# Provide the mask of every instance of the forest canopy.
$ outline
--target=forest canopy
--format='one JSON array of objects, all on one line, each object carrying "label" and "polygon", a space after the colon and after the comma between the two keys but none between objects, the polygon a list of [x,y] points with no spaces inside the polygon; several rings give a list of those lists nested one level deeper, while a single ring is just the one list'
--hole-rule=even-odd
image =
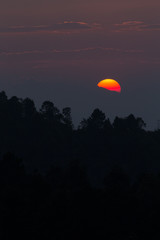
[{"label": "forest canopy", "polygon": [[64,107],[61,112],[51,101],[43,101],[41,108],[37,110],[33,100],[28,98],[22,99],[14,96],[9,99],[4,92],[0,92],[0,99],[0,219],[3,223],[0,227],[0,238],[5,239],[10,239],[14,236],[18,239],[58,239],[80,239],[84,238],[111,239],[133,239],[160,238],[159,225],[157,219],[160,213],[159,203],[160,199],[160,131],[145,131],[146,125],[142,118],[136,117],[132,114],[124,118],[116,117],[113,122],[99,109],[94,109],[88,118],[82,120],[76,130],[73,125],[70,107]]}]

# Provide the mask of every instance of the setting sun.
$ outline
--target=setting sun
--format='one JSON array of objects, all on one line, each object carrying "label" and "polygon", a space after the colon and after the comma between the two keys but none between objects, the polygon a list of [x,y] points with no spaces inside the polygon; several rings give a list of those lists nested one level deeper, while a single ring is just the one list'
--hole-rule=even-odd
[{"label": "setting sun", "polygon": [[118,82],[112,79],[105,79],[101,81],[96,85],[99,87],[101,87],[111,91],[121,92],[121,87]]}]

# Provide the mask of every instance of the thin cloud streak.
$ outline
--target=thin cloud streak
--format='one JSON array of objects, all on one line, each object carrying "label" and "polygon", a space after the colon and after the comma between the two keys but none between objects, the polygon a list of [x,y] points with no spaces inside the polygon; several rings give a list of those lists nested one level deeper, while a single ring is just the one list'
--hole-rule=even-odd
[{"label": "thin cloud streak", "polygon": [[119,24],[114,24],[114,25],[116,29],[112,30],[115,32],[120,32],[135,31],[139,32],[146,31],[159,31],[160,29],[160,24],[145,24],[144,22],[140,21],[124,21],[126,22],[118,23]]},{"label": "thin cloud streak", "polygon": [[20,35],[18,34],[43,33],[56,33],[54,34],[63,33],[72,33],[87,30],[94,30],[100,28],[100,25],[96,23],[90,24],[85,22],[81,22],[65,21],[63,22],[58,23],[51,25],[45,25],[27,26],[23,26],[25,25],[19,26],[13,26],[2,28],[0,28],[0,35],[6,35],[10,34],[14,35],[15,34]]},{"label": "thin cloud streak", "polygon": [[60,50],[56,49],[43,51],[41,50],[37,50],[19,51],[2,51],[0,52],[0,56],[7,56],[22,55],[39,54],[56,54],[65,53],[63,54],[72,53],[88,52],[101,51],[106,51],[110,52],[110,51],[114,52],[129,53],[141,53],[144,51],[140,50],[131,49],[125,50],[116,48],[112,48],[94,47],[90,47],[86,48],[75,49],[65,50]]}]

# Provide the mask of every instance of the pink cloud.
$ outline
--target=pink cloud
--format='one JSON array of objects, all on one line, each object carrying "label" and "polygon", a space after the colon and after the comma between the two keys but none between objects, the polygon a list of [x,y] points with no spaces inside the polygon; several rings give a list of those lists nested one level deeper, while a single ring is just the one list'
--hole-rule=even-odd
[{"label": "pink cloud", "polygon": [[95,23],[91,24],[85,22],[77,21],[66,21],[58,23],[51,25],[41,25],[25,26],[21,25],[5,27],[3,28],[2,26],[0,29],[0,35],[13,35],[18,34],[18,35],[22,34],[39,33],[44,33],[63,34],[68,34],[76,32],[76,33],[79,32],[89,30],[94,30],[100,28],[100,25]]},{"label": "pink cloud", "polygon": [[113,25],[116,27],[113,32],[118,32],[131,31],[135,31],[139,32],[144,31],[153,31],[160,30],[160,24],[146,24],[142,21],[124,21],[124,22],[116,24]]},{"label": "pink cloud", "polygon": [[88,52],[92,53],[96,51],[103,52],[112,52],[129,53],[140,53],[144,52],[142,50],[130,49],[126,49],[101,47],[85,47],[87,48],[69,49],[53,49],[44,51],[42,50],[32,50],[14,51],[2,51],[0,52],[0,56],[13,56],[30,55],[34,54],[35,55],[52,54],[58,54],[62,53],[64,54],[77,53],[77,54],[81,52],[82,53]]}]

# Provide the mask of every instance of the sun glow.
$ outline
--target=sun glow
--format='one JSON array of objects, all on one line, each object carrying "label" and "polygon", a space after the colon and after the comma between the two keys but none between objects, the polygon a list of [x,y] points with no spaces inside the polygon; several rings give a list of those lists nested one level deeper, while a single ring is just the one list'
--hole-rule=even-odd
[{"label": "sun glow", "polygon": [[121,92],[121,88],[120,84],[116,81],[112,79],[105,79],[101,81],[96,85],[99,87],[101,87],[111,91],[115,91],[120,93]]}]

